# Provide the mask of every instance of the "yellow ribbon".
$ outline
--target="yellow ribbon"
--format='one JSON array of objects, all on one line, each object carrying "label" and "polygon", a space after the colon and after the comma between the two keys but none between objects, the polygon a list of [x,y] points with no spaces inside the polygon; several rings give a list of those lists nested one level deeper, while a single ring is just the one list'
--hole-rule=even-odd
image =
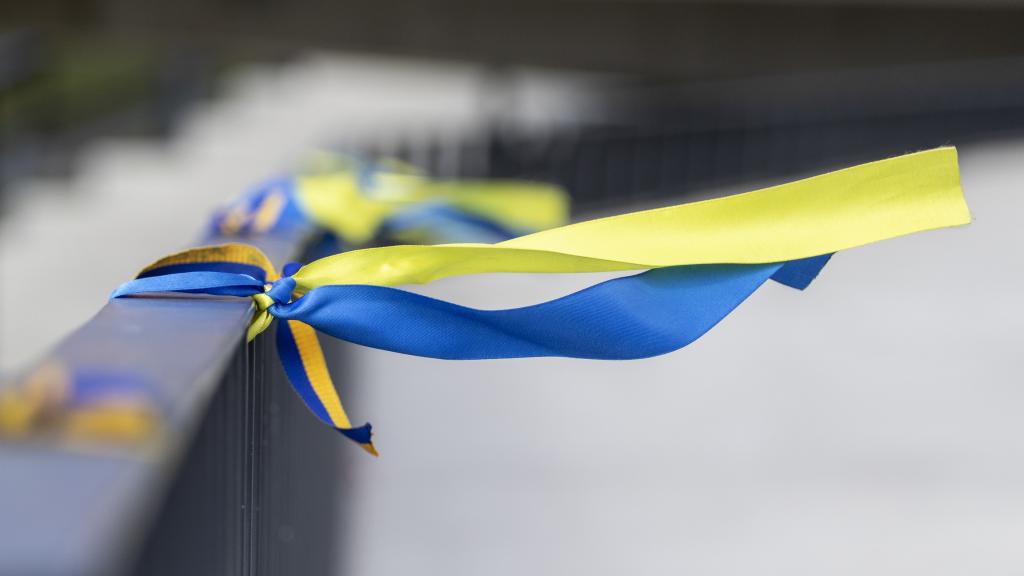
[{"label": "yellow ribbon", "polygon": [[430,180],[417,174],[401,172],[377,172],[372,190],[362,189],[358,173],[350,170],[299,176],[297,180],[297,199],[303,210],[320,226],[335,233],[353,245],[362,245],[371,240],[386,218],[410,206],[430,202],[436,202],[502,225],[513,230],[529,231],[546,229],[564,224],[568,216],[568,198],[561,189],[547,184],[517,181]]},{"label": "yellow ribbon", "polygon": [[298,295],[318,286],[334,284],[367,284],[389,286],[426,283],[453,275],[501,272],[555,273],[636,270],[670,266],[721,263],[749,264],[779,262],[815,256],[925,230],[967,224],[971,218],[960,187],[956,148],[945,147],[879,161],[744,194],[604,218],[556,228],[494,244],[404,245],[356,250],[327,257],[305,265],[294,276]]}]

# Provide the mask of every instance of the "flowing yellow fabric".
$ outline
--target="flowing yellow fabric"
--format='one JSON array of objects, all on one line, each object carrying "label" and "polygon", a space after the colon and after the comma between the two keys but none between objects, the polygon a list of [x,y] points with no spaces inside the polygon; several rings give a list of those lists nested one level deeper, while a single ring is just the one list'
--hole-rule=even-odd
[{"label": "flowing yellow fabric", "polygon": [[945,147],[883,160],[744,194],[604,218],[556,228],[495,244],[455,244],[432,246],[395,246],[349,251],[304,265],[294,276],[298,293],[329,284],[366,284],[390,286],[427,282],[454,275],[501,272],[559,273],[629,270],[684,265],[722,263],[746,264],[780,262],[815,256],[925,230],[967,224],[971,218],[960,185],[956,149]]},{"label": "flowing yellow fabric", "polygon": [[333,232],[348,242],[357,245],[364,244],[374,236],[384,218],[394,209],[388,204],[370,199],[361,193],[356,174],[348,172],[339,172],[330,174],[298,177],[297,182],[297,198],[304,211],[320,226]]}]

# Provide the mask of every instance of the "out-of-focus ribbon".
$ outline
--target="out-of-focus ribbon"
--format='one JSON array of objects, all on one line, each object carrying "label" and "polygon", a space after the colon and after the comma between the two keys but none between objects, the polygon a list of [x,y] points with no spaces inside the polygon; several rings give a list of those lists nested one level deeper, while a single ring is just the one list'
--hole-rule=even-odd
[{"label": "out-of-focus ribbon", "polygon": [[395,160],[361,161],[345,155],[320,154],[315,167],[295,175],[269,179],[214,215],[211,230],[215,235],[228,237],[271,232],[311,222],[334,234],[349,246],[362,246],[382,231],[392,241],[422,243],[490,240],[498,241],[564,224],[568,215],[568,198],[564,191],[552,185],[522,181],[432,180],[413,167]]},{"label": "out-of-focus ribbon", "polygon": [[96,440],[119,445],[138,443],[154,437],[162,425],[166,400],[150,382],[134,373],[107,368],[69,368],[54,358],[44,362],[16,384],[0,388],[0,438],[46,437],[69,442]]},{"label": "out-of-focus ribbon", "polygon": [[[960,188],[956,150],[942,148],[871,163],[741,195],[582,222],[494,244],[454,244],[430,246],[393,246],[350,251],[287,269],[279,279],[265,257],[252,247],[236,244],[190,250],[159,261],[116,290],[111,297],[166,291],[254,297],[258,311],[248,330],[251,339],[279,318],[277,344],[287,372],[302,397],[320,418],[373,453],[369,425],[352,429],[329,378],[315,336],[315,330],[355,343],[403,353],[446,359],[470,359],[551,356],[609,359],[641,358],[676,350],[704,334],[770,277],[796,288],[805,288],[835,251],[925,230],[967,224],[971,218]],[[633,270],[643,273],[610,280],[567,296],[532,306],[501,310],[478,310],[407,292],[392,286],[429,282],[447,276],[499,272],[560,273]]]}]

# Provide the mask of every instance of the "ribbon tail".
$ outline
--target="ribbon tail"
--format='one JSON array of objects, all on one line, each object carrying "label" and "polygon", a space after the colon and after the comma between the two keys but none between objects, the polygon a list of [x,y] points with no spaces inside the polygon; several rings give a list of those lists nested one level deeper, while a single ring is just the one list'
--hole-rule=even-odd
[{"label": "ribbon tail", "polygon": [[379,455],[372,442],[372,428],[369,423],[356,427],[352,427],[328,372],[324,356],[314,329],[305,323],[293,320],[283,320],[277,323],[276,343],[282,364],[290,382],[297,393],[307,406],[321,421],[335,429],[342,435],[355,442],[366,451],[375,456]]},{"label": "ribbon tail", "polygon": [[555,356],[611,360],[638,359],[667,353],[688,345],[708,331],[780,269],[781,264],[756,265],[716,265],[668,267],[610,280],[560,298],[528,307],[499,310],[474,309],[394,288],[364,285],[335,285],[315,288],[296,301],[274,310],[278,320],[299,319],[321,332],[358,344],[412,355],[455,360]]},{"label": "ribbon tail", "polygon": [[828,262],[834,253],[833,253],[785,262],[770,278],[784,285],[800,290],[807,288]]}]

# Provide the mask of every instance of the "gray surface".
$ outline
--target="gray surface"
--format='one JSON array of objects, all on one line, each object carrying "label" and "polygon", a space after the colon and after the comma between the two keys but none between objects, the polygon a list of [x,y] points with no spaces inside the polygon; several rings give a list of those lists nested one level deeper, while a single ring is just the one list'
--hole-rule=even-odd
[{"label": "gray surface", "polygon": [[[236,351],[250,316],[251,300],[238,298],[170,298],[146,297],[112,300],[82,328],[68,337],[52,354],[71,371],[81,368],[128,371],[151,383],[168,400],[165,424],[168,431],[163,448],[152,454],[124,452],[98,446],[86,450],[36,444],[0,442],[0,575],[107,575],[125,567],[142,535],[149,515],[162,497],[178,462],[179,452],[192,435],[226,363]],[[278,266],[301,250],[301,237],[257,242]]]},{"label": "gray surface", "polygon": [[[338,552],[344,574],[591,574],[1018,574],[1024,571],[1024,435],[1021,345],[1024,325],[1021,215],[1024,143],[1009,143],[962,150],[963,183],[976,221],[969,227],[917,235],[839,254],[806,293],[768,284],[705,337],[683,351],[640,362],[601,362],[545,359],[457,363],[420,359],[351,346],[349,381],[358,383],[358,397],[347,400],[350,414],[373,421],[381,459],[371,460],[351,449],[347,498],[340,508],[349,532]],[[564,291],[581,281],[516,278],[510,288],[497,288],[494,277],[445,281],[427,292],[462,303],[489,306],[526,303]]]}]

